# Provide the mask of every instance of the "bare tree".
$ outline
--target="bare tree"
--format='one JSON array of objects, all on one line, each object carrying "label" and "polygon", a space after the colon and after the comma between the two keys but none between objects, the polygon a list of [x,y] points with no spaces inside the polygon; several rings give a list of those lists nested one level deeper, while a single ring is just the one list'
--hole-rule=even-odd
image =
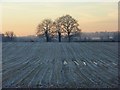
[{"label": "bare tree", "polygon": [[9,31],[5,32],[5,37],[9,38],[7,39],[13,40],[13,39],[15,36],[14,32],[12,31]]},{"label": "bare tree", "polygon": [[37,36],[38,36],[42,34],[44,34],[46,38],[46,41],[49,42],[50,40],[48,39],[50,39],[49,35],[51,28],[53,24],[53,22],[49,19],[45,19],[42,21],[43,22],[39,24],[37,28],[37,34],[36,32]]},{"label": "bare tree", "polygon": [[61,42],[61,38],[62,28],[62,21],[61,20],[63,19],[59,18],[58,19],[57,18],[53,24],[53,26],[57,27],[56,28],[56,32],[58,33],[58,38],[59,42]]},{"label": "bare tree", "polygon": [[78,29],[79,24],[77,22],[74,18],[71,17],[73,16],[68,15],[64,15],[66,16],[63,16],[59,18],[60,20],[61,26],[63,30],[67,33],[68,37],[68,41],[70,42],[70,35],[72,31],[76,30],[77,27]]}]

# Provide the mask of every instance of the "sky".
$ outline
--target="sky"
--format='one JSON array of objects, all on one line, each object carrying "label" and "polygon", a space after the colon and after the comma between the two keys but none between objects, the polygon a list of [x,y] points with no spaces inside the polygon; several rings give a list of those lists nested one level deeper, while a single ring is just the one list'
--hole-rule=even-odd
[{"label": "sky", "polygon": [[59,17],[68,14],[70,15],[78,21],[79,25],[79,27],[82,31],[83,32],[87,32],[112,31],[117,31],[118,29],[118,3],[116,2],[18,2],[8,2],[6,3],[2,3],[2,33],[6,32],[7,31],[13,31],[16,35],[21,36],[31,35],[35,35],[37,26],[43,19],[50,19],[54,20]]}]

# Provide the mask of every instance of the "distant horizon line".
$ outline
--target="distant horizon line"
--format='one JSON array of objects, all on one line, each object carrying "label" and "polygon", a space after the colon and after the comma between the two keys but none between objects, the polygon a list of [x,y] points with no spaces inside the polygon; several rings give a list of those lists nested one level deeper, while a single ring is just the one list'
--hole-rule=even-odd
[{"label": "distant horizon line", "polygon": [[[95,33],[108,32],[109,33],[120,32],[119,30],[115,30],[117,31],[97,31],[85,32],[81,32],[84,33]],[[23,35],[18,35],[14,33],[15,35],[19,37],[32,36],[36,36],[36,34]],[[0,35],[4,34],[6,33],[1,33],[0,31]]]}]

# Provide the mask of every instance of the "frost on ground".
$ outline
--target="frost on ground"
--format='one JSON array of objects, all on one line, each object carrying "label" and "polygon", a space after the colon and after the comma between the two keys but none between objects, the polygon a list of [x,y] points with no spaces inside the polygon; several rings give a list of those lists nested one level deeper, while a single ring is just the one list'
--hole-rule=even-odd
[{"label": "frost on ground", "polygon": [[118,48],[117,43],[107,42],[108,43],[102,42],[95,42],[91,43],[91,42],[70,43],[45,43],[33,42],[35,43],[29,42],[4,42],[2,46],[2,62],[3,68],[2,73],[3,77],[2,83],[3,88],[12,87],[27,88],[25,87],[38,88],[44,88],[42,87],[49,88],[58,88],[56,87],[62,88],[66,87],[71,88],[94,88],[104,87],[102,88],[111,87],[117,87],[118,76],[117,71],[118,73],[118,68],[117,64],[118,60]]}]

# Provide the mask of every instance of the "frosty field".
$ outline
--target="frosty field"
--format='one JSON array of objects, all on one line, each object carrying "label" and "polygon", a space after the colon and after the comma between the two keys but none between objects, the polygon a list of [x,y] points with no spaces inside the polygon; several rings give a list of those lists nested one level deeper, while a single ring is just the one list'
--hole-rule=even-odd
[{"label": "frosty field", "polygon": [[35,88],[53,87],[54,88],[58,87],[62,88],[66,87],[71,88],[94,88],[104,87],[102,88],[109,87],[117,87],[118,75],[118,65],[117,67],[118,61],[118,43],[112,42],[90,42],[70,43],[53,43],[27,42],[4,42],[2,45],[2,84],[3,88],[11,87],[28,88],[28,87]]}]

